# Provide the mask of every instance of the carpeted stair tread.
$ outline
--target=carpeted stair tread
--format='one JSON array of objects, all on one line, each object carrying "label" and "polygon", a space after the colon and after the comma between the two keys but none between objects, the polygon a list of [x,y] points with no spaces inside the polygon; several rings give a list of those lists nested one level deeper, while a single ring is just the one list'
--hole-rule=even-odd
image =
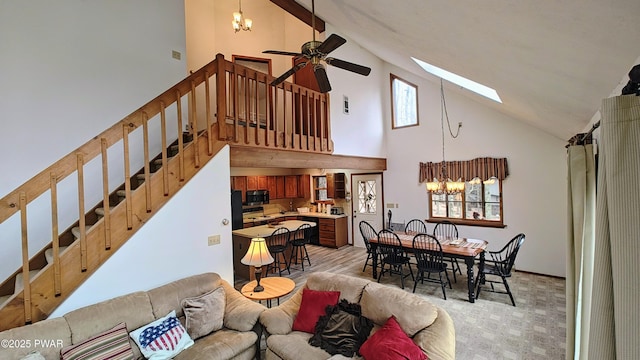
[{"label": "carpeted stair tread", "polygon": [[[104,208],[102,207],[98,207],[100,208],[96,208],[95,212],[99,217],[103,217],[104,215]],[[112,206],[110,206],[110,210],[112,210],[115,208]]]},{"label": "carpeted stair tread", "polygon": [[80,238],[80,228],[78,227],[73,227],[71,230],[72,233],[75,239],[76,237],[76,239]]},{"label": "carpeted stair tread", "polygon": [[[19,292],[23,289],[24,285],[23,273],[21,272],[16,275],[14,293],[18,293]],[[30,279],[32,279],[41,270],[30,270],[29,273]]]},{"label": "carpeted stair tread", "polygon": [[116,194],[118,197],[125,198],[126,196],[126,192],[123,188],[123,190],[118,190],[117,189]]},{"label": "carpeted stair tread", "polygon": [[[45,251],[45,257],[47,261],[48,265],[49,264],[53,263],[53,248],[50,248]],[[59,249],[59,254],[62,254],[67,248],[67,246],[60,246]]]},{"label": "carpeted stair tread", "polygon": [[3,295],[5,296],[0,296],[0,306],[1,306],[13,295]]}]

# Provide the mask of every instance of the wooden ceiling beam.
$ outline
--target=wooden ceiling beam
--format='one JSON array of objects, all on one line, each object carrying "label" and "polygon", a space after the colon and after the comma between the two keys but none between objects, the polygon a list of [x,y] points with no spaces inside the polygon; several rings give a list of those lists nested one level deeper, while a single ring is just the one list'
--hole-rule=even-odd
[{"label": "wooden ceiling beam", "polygon": [[[269,0],[273,3],[308,25],[312,27],[312,13],[303,6],[299,4],[293,0]],[[325,22],[316,15],[315,18],[315,25],[316,29],[319,33],[323,33],[325,30]]]},{"label": "wooden ceiling beam", "polygon": [[379,158],[339,155],[312,153],[260,148],[256,147],[230,146],[230,167],[291,168],[306,169],[310,168],[333,169],[374,170],[383,171],[387,169],[386,158]]}]

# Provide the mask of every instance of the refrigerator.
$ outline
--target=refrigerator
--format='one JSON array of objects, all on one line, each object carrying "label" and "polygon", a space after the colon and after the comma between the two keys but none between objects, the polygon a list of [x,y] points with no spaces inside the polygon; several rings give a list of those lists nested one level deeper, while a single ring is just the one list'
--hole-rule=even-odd
[{"label": "refrigerator", "polygon": [[232,230],[241,229],[243,228],[242,196],[242,192],[239,190],[231,190],[231,199],[232,221]]}]

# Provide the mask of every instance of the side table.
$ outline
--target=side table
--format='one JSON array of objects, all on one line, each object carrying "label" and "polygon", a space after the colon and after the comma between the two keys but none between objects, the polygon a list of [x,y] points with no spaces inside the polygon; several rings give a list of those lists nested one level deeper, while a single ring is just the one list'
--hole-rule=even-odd
[{"label": "side table", "polygon": [[289,278],[281,277],[266,277],[261,279],[260,285],[264,287],[264,291],[258,292],[253,291],[257,284],[256,280],[251,281],[242,287],[241,292],[248,299],[260,301],[266,301],[267,307],[271,308],[272,300],[277,298],[277,303],[279,306],[279,298],[292,292],[295,287],[295,282]]}]

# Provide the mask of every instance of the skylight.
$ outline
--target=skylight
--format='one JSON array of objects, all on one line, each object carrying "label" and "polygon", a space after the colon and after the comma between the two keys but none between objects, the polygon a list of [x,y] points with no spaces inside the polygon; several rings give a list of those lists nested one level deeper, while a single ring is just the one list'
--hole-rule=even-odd
[{"label": "skylight", "polygon": [[490,99],[500,103],[502,102],[497,92],[493,89],[458,75],[445,70],[412,57],[415,62],[426,71],[434,75],[444,79]]}]

